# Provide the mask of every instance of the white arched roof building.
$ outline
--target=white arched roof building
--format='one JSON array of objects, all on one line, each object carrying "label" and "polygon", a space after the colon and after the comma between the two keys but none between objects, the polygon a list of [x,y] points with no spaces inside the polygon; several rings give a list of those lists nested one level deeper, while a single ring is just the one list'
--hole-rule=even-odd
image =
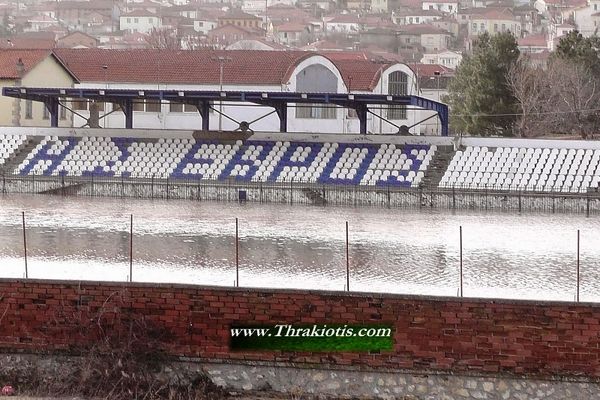
[{"label": "white arched roof building", "polygon": [[[56,49],[55,55],[77,80],[76,87],[121,89],[208,90],[318,92],[391,94],[417,95],[416,76],[406,64],[373,58],[366,52],[340,52],[320,53],[297,51],[270,51],[248,50],[217,51],[209,50],[190,51],[154,50]],[[359,122],[353,110],[321,105],[288,108],[288,132],[355,133],[359,132]],[[134,128],[179,129],[200,129],[201,117],[193,106],[147,103],[137,105],[134,120]],[[247,104],[217,104],[209,122],[211,129],[235,129],[238,125],[228,118],[219,114],[218,110],[238,121],[253,121],[270,112],[271,108]],[[391,109],[378,109],[374,107],[373,112],[384,116],[398,126],[412,126],[421,119],[421,113],[398,107]],[[367,127],[370,133],[396,133],[398,128],[370,114]],[[275,113],[252,124],[251,128],[257,131],[278,131],[279,121]],[[119,111],[101,119],[100,127],[124,127],[124,117]],[[89,115],[85,104],[76,104],[77,111],[85,117]],[[75,117],[74,126],[83,126],[85,118]],[[419,126],[415,126],[410,133],[419,134]],[[111,105],[105,105],[105,112],[111,112]]]}]

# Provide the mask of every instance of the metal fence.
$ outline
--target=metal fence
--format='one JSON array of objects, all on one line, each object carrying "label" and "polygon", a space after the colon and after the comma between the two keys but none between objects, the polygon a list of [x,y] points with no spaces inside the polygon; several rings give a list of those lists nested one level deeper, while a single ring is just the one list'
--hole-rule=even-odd
[{"label": "metal fence", "polygon": [[159,199],[175,199],[231,201],[270,202],[293,204],[368,206],[395,208],[426,208],[525,211],[580,213],[588,215],[600,213],[600,192],[574,193],[488,190],[429,188],[404,188],[389,186],[374,186],[303,183],[295,181],[283,182],[243,182],[238,180],[214,181],[199,179],[161,179],[152,177],[142,178],[93,176],[22,176],[9,174],[1,176],[0,191],[5,194],[18,193],[34,193],[64,195],[99,196]]}]

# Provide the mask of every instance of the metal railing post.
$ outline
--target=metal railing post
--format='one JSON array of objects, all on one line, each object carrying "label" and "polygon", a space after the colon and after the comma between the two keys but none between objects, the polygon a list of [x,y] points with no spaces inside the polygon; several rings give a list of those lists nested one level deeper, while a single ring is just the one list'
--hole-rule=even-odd
[{"label": "metal railing post", "polygon": [[133,214],[131,214],[130,217],[130,238],[129,243],[130,241],[129,252],[129,281],[132,282],[132,275],[133,255]]},{"label": "metal railing post", "polygon": [[25,218],[25,214],[23,210],[22,215],[22,222],[23,238],[24,252],[25,272],[25,278],[28,278],[28,267],[27,250],[26,231]]},{"label": "metal railing post", "polygon": [[349,283],[350,285],[349,266],[349,227],[348,222],[347,220],[345,224],[346,232],[345,230],[346,244],[346,291],[350,291]]},{"label": "metal railing post", "polygon": [[460,267],[459,271],[460,279],[460,287],[459,289],[460,297],[463,297],[463,241],[462,226],[460,226],[459,229],[459,248]]}]

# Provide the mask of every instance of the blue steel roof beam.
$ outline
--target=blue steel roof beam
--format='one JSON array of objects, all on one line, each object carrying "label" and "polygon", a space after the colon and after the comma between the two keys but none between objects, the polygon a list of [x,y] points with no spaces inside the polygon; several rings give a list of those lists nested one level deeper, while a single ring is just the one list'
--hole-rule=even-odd
[{"label": "blue steel roof beam", "polygon": [[[84,88],[37,88],[5,87],[2,91],[4,96],[20,98],[46,102],[51,98],[67,97],[72,98],[86,98],[96,100],[119,102],[141,99],[150,99],[176,101],[186,103],[193,101],[194,103],[224,100],[235,102],[248,102],[267,105],[275,103],[309,103],[334,104],[345,108],[362,109],[371,105],[411,105],[437,112],[442,123],[442,134],[448,134],[448,107],[444,104],[417,96],[406,96],[375,94],[316,93],[277,92],[197,91],[157,90],[100,89]],[[224,98],[220,94],[224,92]]]}]

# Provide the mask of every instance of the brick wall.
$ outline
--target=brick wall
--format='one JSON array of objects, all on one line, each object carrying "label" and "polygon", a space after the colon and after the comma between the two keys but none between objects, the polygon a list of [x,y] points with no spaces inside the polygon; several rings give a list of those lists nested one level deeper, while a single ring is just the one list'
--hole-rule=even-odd
[{"label": "brick wall", "polygon": [[[562,303],[420,297],[377,294],[352,294],[310,291],[237,289],[178,285],[126,284],[88,282],[29,281],[0,279],[0,351],[71,351],[94,342],[101,334],[124,335],[140,329],[140,324],[152,328],[159,347],[174,355],[231,360],[259,360],[377,368],[430,369],[453,372],[480,372],[530,374],[539,376],[570,375],[600,376],[600,305]],[[228,345],[230,324],[263,323],[389,323],[395,327],[395,351],[380,353],[229,352]]]}]

